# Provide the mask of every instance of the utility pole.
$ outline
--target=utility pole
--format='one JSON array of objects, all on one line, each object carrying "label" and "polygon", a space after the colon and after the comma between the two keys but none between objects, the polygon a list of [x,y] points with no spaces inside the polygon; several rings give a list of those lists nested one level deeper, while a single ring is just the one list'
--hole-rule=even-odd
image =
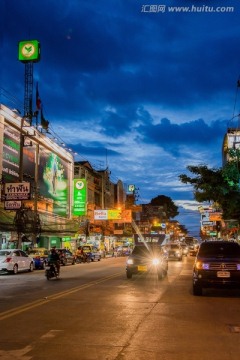
[{"label": "utility pole", "polygon": [[40,220],[39,222],[38,211],[37,203],[38,201],[38,186],[39,168],[39,145],[37,142],[36,146],[35,159],[35,169],[34,188],[34,199],[33,197],[34,205],[34,212],[33,237],[33,243],[36,244],[37,240],[37,233],[39,232]]}]

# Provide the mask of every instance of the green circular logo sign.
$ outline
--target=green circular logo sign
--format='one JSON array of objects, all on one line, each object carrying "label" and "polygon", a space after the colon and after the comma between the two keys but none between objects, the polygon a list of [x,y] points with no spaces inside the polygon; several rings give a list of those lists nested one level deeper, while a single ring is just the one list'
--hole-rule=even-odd
[{"label": "green circular logo sign", "polygon": [[19,42],[19,44],[18,59],[22,62],[29,62],[31,61],[36,62],[40,60],[40,45],[38,41],[36,40],[30,40],[28,41],[23,41]]}]

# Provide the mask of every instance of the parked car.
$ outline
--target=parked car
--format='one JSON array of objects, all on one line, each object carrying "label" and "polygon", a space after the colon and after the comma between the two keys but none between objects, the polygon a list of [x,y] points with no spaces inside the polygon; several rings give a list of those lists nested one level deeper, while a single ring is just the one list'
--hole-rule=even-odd
[{"label": "parked car", "polygon": [[240,288],[240,245],[236,242],[218,240],[214,241],[206,241],[201,244],[195,260],[193,271],[193,295],[202,295],[203,289],[205,288],[224,287],[233,287]]},{"label": "parked car", "polygon": [[74,265],[76,261],[75,258],[75,256],[70,250],[62,248],[56,248],[56,250],[59,254],[60,255],[60,259],[61,265],[65,266],[68,265]]},{"label": "parked car", "polygon": [[21,271],[28,271],[32,272],[34,269],[34,261],[32,257],[31,257],[25,252],[20,249],[3,249],[5,250],[0,250],[0,272],[6,272],[16,274]]},{"label": "parked car", "polygon": [[33,248],[35,249],[31,249],[28,251],[28,255],[29,255],[33,258],[34,262],[34,267],[37,269],[45,269],[46,266],[48,262],[48,258],[49,252],[46,248]]},{"label": "parked car", "polygon": [[97,260],[98,261],[102,260],[101,259],[101,252],[95,247],[91,244],[87,244],[83,246],[82,245],[83,252],[89,256],[92,262]]},{"label": "parked car", "polygon": [[131,248],[128,246],[120,246],[115,249],[116,250],[117,256],[129,256],[131,253]]},{"label": "parked car", "polygon": [[162,279],[167,273],[168,269],[168,263],[166,258],[160,246],[156,245],[149,244],[146,247],[143,243],[142,245],[135,245],[135,246],[130,256],[128,257],[126,265],[126,274],[127,278],[132,278],[132,274],[138,274],[149,273],[153,272],[157,274],[158,279]]},{"label": "parked car", "polygon": [[181,246],[177,243],[169,243],[171,244],[167,244],[164,249],[165,253],[167,254],[168,260],[176,260],[181,261],[182,259],[183,254]]}]

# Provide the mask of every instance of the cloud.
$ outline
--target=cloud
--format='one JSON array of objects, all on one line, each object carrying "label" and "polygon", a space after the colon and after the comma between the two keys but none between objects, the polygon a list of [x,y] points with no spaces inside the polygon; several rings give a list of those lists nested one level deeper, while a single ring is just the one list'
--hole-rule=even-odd
[{"label": "cloud", "polygon": [[[176,13],[165,12],[147,13],[142,12],[142,3],[137,0],[102,1],[54,0],[28,1],[10,0],[1,5],[2,23],[1,21],[3,55],[1,59],[1,101],[24,112],[24,76],[25,66],[17,60],[17,41],[33,38],[38,39],[41,45],[41,60],[34,65],[33,95],[37,80],[45,116],[50,122],[50,131],[77,153],[76,160],[86,159],[95,164],[108,165],[115,179],[120,177],[126,185],[134,183],[139,189],[141,201],[146,202],[160,193],[177,200],[186,199],[193,200],[192,188],[179,182],[178,176],[186,171],[188,165],[206,164],[211,167],[221,167],[221,152],[222,140],[230,119],[239,112],[239,97],[236,85],[240,73],[239,18],[240,3],[228,4],[223,0],[211,1],[211,6],[234,6],[234,12],[218,13],[214,12]],[[181,4],[176,0],[167,0],[166,6],[192,6],[192,1],[186,0]],[[198,2],[195,6],[204,6]]]}]

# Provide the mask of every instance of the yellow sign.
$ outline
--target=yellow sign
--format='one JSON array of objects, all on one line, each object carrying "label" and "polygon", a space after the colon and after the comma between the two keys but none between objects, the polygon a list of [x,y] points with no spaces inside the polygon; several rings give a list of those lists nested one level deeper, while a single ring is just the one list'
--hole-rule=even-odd
[{"label": "yellow sign", "polygon": [[216,212],[214,213],[210,213],[209,216],[209,220],[212,221],[221,221],[222,217],[222,213],[218,213]]},{"label": "yellow sign", "polygon": [[122,217],[122,210],[108,210],[108,220],[120,220]]}]

